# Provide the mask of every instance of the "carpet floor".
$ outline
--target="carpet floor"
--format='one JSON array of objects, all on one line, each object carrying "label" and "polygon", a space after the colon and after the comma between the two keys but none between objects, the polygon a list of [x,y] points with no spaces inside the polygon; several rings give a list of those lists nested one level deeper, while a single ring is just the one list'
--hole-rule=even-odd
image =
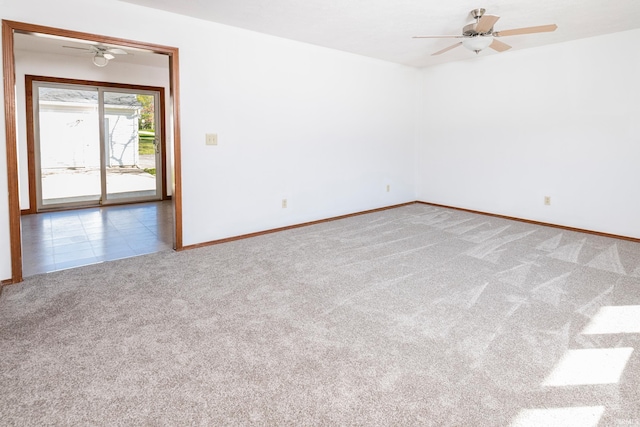
[{"label": "carpet floor", "polygon": [[4,287],[0,296],[0,425],[310,425],[531,426],[640,426],[640,244],[425,205],[416,204],[223,244],[180,252],[163,252],[29,277],[22,283]]}]

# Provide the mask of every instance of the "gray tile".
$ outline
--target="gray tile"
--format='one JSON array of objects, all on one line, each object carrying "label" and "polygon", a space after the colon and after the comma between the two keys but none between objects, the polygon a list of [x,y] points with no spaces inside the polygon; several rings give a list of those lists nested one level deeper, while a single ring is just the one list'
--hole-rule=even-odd
[{"label": "gray tile", "polygon": [[96,257],[86,258],[72,259],[65,261],[55,263],[56,270],[62,270],[77,267],[94,264],[100,262]]},{"label": "gray tile", "polygon": [[26,276],[104,261],[130,257],[138,255],[170,249],[173,243],[173,210],[170,201],[163,202],[84,209],[22,216],[23,274]]},{"label": "gray tile", "polygon": [[60,263],[65,263],[74,261],[79,260],[77,261],[84,260],[95,260],[96,259],[93,251],[89,248],[88,250],[73,251],[73,252],[58,253],[54,254],[54,258],[56,265]]},{"label": "gray tile", "polygon": [[109,251],[103,254],[95,256],[100,261],[110,261],[120,259],[133,257],[139,255],[131,249],[127,249],[125,250],[117,250]]}]

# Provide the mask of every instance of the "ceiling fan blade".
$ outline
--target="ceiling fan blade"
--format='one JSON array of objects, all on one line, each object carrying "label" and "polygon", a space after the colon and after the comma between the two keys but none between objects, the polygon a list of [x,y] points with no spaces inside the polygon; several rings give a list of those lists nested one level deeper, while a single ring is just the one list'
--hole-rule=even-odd
[{"label": "ceiling fan blade", "polygon": [[529,27],[507,30],[495,32],[494,31],[493,35],[498,37],[529,34],[545,32],[554,32],[557,28],[557,24],[550,24],[546,25],[539,26]]},{"label": "ceiling fan blade", "polygon": [[419,36],[412,36],[412,38],[462,38],[465,36],[459,35],[423,35]]},{"label": "ceiling fan blade", "polygon": [[511,47],[511,46],[496,39],[494,39],[489,47],[499,52],[502,52],[512,48]]},{"label": "ceiling fan blade", "polygon": [[481,34],[487,32],[492,29],[494,25],[497,21],[501,17],[493,15],[483,15],[480,19],[476,26],[476,32]]},{"label": "ceiling fan blade", "polygon": [[434,56],[439,55],[455,48],[463,44],[462,43],[461,41],[450,46],[432,54],[432,56]]},{"label": "ceiling fan blade", "polygon": [[113,60],[115,57],[115,56],[109,53],[104,53],[102,56],[107,59],[109,60]]},{"label": "ceiling fan blade", "polygon": [[91,49],[79,47],[69,46],[62,45],[64,46],[61,47],[66,48],[75,49],[80,50],[91,51]]},{"label": "ceiling fan blade", "polygon": [[112,54],[121,55],[119,54],[125,55],[129,53],[123,50],[124,49],[116,48],[109,48],[105,51]]}]

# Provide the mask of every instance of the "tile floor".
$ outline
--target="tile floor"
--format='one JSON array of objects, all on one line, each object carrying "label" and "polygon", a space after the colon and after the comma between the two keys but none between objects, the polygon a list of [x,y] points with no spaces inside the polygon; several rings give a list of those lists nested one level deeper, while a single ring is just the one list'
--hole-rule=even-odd
[{"label": "tile floor", "polygon": [[22,216],[23,277],[36,274],[76,267],[111,260],[167,250],[173,248],[173,215],[171,201],[157,202],[53,212]]}]

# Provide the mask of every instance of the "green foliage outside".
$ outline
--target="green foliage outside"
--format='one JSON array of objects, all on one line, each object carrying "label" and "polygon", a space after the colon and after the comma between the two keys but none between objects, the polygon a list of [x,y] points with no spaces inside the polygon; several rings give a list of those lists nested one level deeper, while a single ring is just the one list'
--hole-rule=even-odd
[{"label": "green foliage outside", "polygon": [[138,131],[139,137],[139,154],[143,155],[144,154],[154,154],[155,152],[154,141],[155,137],[155,133],[152,129],[152,131]]},{"label": "green foliage outside", "polygon": [[[155,115],[154,108],[154,97],[149,95],[137,95],[137,101],[141,104],[140,117],[138,124],[139,130],[138,134],[139,142],[138,150],[140,155],[148,155],[155,154],[155,147],[154,143],[155,137],[155,126],[154,119]],[[145,168],[144,171],[152,175],[156,175],[156,168]]]},{"label": "green foliage outside", "polygon": [[150,95],[145,95],[137,94],[137,100],[141,105],[140,115],[140,119],[138,125],[140,130],[151,130],[155,129],[154,116],[154,97]]}]

